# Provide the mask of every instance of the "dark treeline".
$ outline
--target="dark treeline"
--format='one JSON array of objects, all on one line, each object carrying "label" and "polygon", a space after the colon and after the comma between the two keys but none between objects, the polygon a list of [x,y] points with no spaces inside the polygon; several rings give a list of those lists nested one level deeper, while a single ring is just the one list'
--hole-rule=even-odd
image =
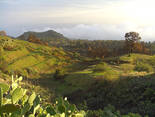
[{"label": "dark treeline", "polygon": [[[49,45],[58,47],[62,47],[64,50],[73,52],[77,52],[84,56],[92,57],[94,58],[98,57],[101,58],[113,56],[117,56],[121,55],[126,54],[128,53],[128,49],[125,43],[125,40],[64,40],[60,41],[61,40],[57,41],[51,41],[49,44]],[[154,54],[155,52],[155,43],[145,42],[137,42],[134,44],[133,51],[135,53],[152,54]]]}]

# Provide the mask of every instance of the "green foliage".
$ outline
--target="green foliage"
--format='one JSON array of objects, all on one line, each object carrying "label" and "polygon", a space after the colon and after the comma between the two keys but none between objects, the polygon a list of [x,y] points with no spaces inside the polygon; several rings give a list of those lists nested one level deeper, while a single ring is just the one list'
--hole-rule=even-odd
[{"label": "green foliage", "polygon": [[0,82],[0,87],[3,92],[4,93],[5,93],[9,90],[9,86],[5,84],[1,83]]},{"label": "green foliage", "polygon": [[20,100],[23,96],[23,92],[24,94],[23,89],[19,88],[17,88],[13,91],[12,96],[12,103],[14,104],[19,101],[19,98]]},{"label": "green foliage", "polygon": [[150,56],[150,60],[149,58],[147,62],[152,66],[155,67],[155,56],[152,56],[151,58]]},{"label": "green foliage", "polygon": [[14,77],[12,77],[12,84],[9,89],[9,93],[8,91],[4,97],[3,93],[3,89],[6,90],[6,86],[5,84],[1,84],[0,93],[0,114],[2,117],[5,116],[10,117],[14,116],[23,117],[85,117],[86,113],[83,111],[79,111],[76,107],[76,106],[69,103],[65,97],[65,99],[61,98],[56,99],[56,103],[52,105],[48,105],[44,106],[41,105],[41,100],[40,96],[35,93],[31,93],[33,94],[30,96],[27,95],[26,90],[20,87],[19,84],[19,83],[22,79],[22,77],[14,79]]},{"label": "green foliage", "polygon": [[103,109],[105,110],[100,110],[102,109],[93,111],[88,111],[87,117],[143,117],[138,114],[131,113],[124,115],[123,115],[112,106],[110,105],[108,105],[108,106]]},{"label": "green foliage", "polygon": [[103,73],[103,77],[108,80],[118,80],[119,74],[119,72],[114,70],[110,70],[108,71],[107,71]]},{"label": "green foliage", "polygon": [[95,73],[101,72],[105,72],[111,70],[111,68],[107,65],[109,64],[103,63],[101,64],[96,65],[96,66],[93,71]]},{"label": "green foliage", "polygon": [[146,63],[140,62],[138,62],[135,67],[135,70],[139,72],[145,71],[146,72],[153,72],[153,70],[152,66]]},{"label": "green foliage", "polygon": [[121,64],[120,67],[123,71],[123,72],[128,73],[134,70],[134,65],[128,64]]}]

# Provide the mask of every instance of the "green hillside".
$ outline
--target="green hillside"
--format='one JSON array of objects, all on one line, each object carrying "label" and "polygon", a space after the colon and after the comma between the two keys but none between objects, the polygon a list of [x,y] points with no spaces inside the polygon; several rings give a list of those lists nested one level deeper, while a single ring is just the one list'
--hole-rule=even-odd
[{"label": "green hillside", "polygon": [[[43,103],[53,102],[56,97],[68,97],[69,102],[76,104],[78,109],[86,112],[88,117],[101,117],[106,113],[106,109],[108,106],[108,113],[110,108],[113,113],[115,113],[113,106],[117,108],[122,114],[134,113],[138,113],[143,116],[147,115],[150,117],[154,117],[155,115],[154,109],[155,101],[154,97],[155,91],[155,81],[154,77],[155,69],[155,56],[148,55],[144,54],[134,54],[118,56],[114,57],[98,58],[83,57],[76,53],[66,52],[61,48],[45,46],[43,45],[32,43],[22,40],[11,39],[10,37],[4,36],[0,36],[0,82],[6,82],[10,83],[11,80],[9,76],[14,75],[24,76],[24,81],[22,84],[23,87],[29,89],[28,94],[34,91],[40,94],[43,99]],[[133,117],[141,117],[138,115],[133,115]],[[119,113],[117,110],[117,114]]]},{"label": "green hillside", "polygon": [[71,62],[70,55],[72,54],[67,53],[62,49],[61,49],[54,47],[50,47],[32,43],[25,41],[12,39],[8,37],[4,36],[0,36],[0,47],[1,45],[0,51],[1,57],[0,59],[2,60],[1,65],[1,71],[3,71],[5,73],[10,74],[14,73],[19,74],[23,76],[27,76],[32,75],[32,76],[38,74],[49,73],[54,72],[56,68],[62,67],[70,63]]},{"label": "green hillside", "polygon": [[[154,73],[155,63],[155,56],[146,55],[142,54],[131,54],[131,56],[125,55],[118,57],[111,57],[103,59],[97,59],[99,60],[85,58],[83,61],[67,66],[64,68],[68,73],[61,78],[56,80],[54,76],[47,76],[38,80],[38,84],[46,89],[53,90],[56,96],[67,96],[70,101],[78,106],[78,108],[83,109],[96,110],[96,114],[98,113],[97,109],[104,109],[109,104],[113,105],[123,113],[126,114],[130,112],[135,113],[139,113],[142,115],[148,115],[151,117],[153,117],[155,113],[153,112],[154,104],[155,81],[154,77],[155,77]],[[143,111],[145,107],[145,112]]]}]

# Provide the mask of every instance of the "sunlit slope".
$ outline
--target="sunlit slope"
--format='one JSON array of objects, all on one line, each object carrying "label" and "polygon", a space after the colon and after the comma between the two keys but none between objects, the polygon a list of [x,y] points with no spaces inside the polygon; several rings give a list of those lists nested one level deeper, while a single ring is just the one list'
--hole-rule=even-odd
[{"label": "sunlit slope", "polygon": [[6,63],[4,67],[7,66],[5,71],[8,73],[15,72],[20,73],[23,75],[33,74],[38,73],[46,73],[54,71],[57,67],[61,67],[69,63],[70,62],[70,58],[67,53],[62,50],[64,49],[60,49],[55,47],[50,47],[32,43],[25,41],[12,39],[9,37],[4,36],[0,36],[1,55],[1,59],[2,57],[4,62]]}]

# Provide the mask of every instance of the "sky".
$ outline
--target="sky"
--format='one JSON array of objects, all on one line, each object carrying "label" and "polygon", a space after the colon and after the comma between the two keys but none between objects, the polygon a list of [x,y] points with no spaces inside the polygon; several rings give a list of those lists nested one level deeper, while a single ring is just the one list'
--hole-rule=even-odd
[{"label": "sky", "polygon": [[134,31],[140,33],[140,35],[144,41],[155,41],[155,12],[154,14],[155,8],[154,6],[155,2],[154,0],[0,0],[0,30],[5,30],[9,36],[18,36],[24,32],[29,31],[37,31],[39,32],[49,30],[54,30],[61,33],[65,36],[69,38],[78,39],[105,40],[118,40],[123,39],[126,32]]}]

